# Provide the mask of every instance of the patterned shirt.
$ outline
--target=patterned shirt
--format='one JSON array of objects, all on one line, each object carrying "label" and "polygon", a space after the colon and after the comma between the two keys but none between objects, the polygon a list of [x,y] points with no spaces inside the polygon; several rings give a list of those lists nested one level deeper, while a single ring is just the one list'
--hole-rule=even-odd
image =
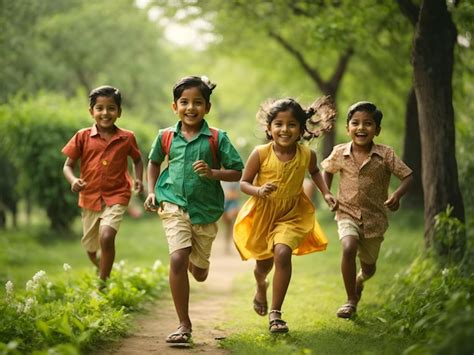
[{"label": "patterned shirt", "polygon": [[132,182],[128,172],[128,155],[135,161],[142,157],[133,132],[116,127],[116,131],[109,141],[102,139],[95,124],[91,127],[79,130],[62,149],[62,153],[74,160],[80,160],[80,176],[87,184],[84,190],[79,192],[79,207],[100,212],[103,204],[110,206],[115,204],[128,205],[131,195]]},{"label": "patterned shirt", "polygon": [[[209,142],[211,133],[205,119],[200,132],[189,141],[182,135],[180,121],[173,127],[174,135],[170,146],[168,166],[160,175],[155,187],[156,202],[166,201],[177,205],[187,211],[193,224],[208,224],[217,221],[223,213],[224,207],[224,195],[220,181],[200,176],[193,171],[192,164],[197,160],[204,160],[212,167],[213,157]],[[218,156],[221,166],[225,169],[242,171],[243,163],[238,153],[231,143],[225,131],[219,130],[218,141]],[[161,130],[155,140],[150,151],[149,159],[160,164],[166,159],[162,148],[161,142],[163,129]]]},{"label": "patterned shirt", "polygon": [[387,213],[384,204],[388,197],[388,191],[390,180],[392,174],[401,180],[412,174],[412,170],[396,155],[391,147],[374,143],[366,159],[359,168],[351,152],[351,142],[335,146],[328,158],[321,162],[321,166],[329,173],[334,174],[340,172],[338,195],[339,207],[335,219],[340,220],[349,218],[362,227],[365,238],[382,237],[388,227]]}]

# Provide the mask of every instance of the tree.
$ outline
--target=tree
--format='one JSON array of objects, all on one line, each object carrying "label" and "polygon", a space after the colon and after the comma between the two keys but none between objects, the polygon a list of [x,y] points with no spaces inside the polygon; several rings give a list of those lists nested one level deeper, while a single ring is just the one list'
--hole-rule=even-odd
[{"label": "tree", "polygon": [[[465,219],[463,199],[459,188],[457,164],[455,150],[455,136],[452,81],[454,58],[454,50],[457,38],[457,31],[445,0],[423,0],[419,8],[410,0],[397,0],[401,10],[415,25],[415,33],[413,42],[412,59],[414,78],[414,87],[416,95],[421,138],[422,156],[422,177],[424,190],[425,220],[425,246],[433,245],[435,216],[446,210],[448,205],[453,206],[452,216],[464,223]],[[461,235],[453,247],[464,249],[465,235]],[[451,251],[444,249],[439,254],[446,254]]]}]

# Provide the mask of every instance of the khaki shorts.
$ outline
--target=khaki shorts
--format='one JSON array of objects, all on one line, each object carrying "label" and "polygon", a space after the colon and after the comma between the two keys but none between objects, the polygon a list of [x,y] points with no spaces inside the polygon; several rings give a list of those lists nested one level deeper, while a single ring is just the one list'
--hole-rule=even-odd
[{"label": "khaki shorts", "polygon": [[200,225],[192,224],[189,215],[180,207],[174,204],[166,202],[162,202],[160,207],[157,212],[162,221],[169,247],[169,255],[178,250],[191,247],[191,251],[189,259],[192,264],[200,268],[205,269],[209,268],[209,261],[211,253],[212,244],[217,234],[217,224],[213,223]]},{"label": "khaki shorts", "polygon": [[376,263],[379,253],[381,245],[384,239],[383,237],[365,238],[363,232],[359,226],[353,221],[349,219],[345,219],[338,221],[338,229],[339,238],[341,241],[344,237],[351,236],[355,236],[358,240],[358,257],[363,263],[371,265]]},{"label": "khaki shorts", "polygon": [[112,227],[116,232],[118,230],[124,214],[127,208],[127,206],[117,204],[110,206],[105,206],[100,212],[87,209],[82,209],[83,238],[82,236],[81,243],[88,252],[97,252],[100,248],[100,244],[99,237],[100,227],[106,225]]}]

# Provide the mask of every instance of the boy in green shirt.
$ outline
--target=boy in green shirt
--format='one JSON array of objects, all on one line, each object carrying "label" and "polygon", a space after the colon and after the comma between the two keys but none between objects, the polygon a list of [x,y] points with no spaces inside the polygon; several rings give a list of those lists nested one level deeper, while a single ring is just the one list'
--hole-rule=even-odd
[{"label": "boy in green shirt", "polygon": [[[224,131],[210,128],[204,118],[211,108],[210,97],[215,85],[205,77],[188,76],[181,79],[173,87],[174,102],[171,106],[180,119],[175,126],[160,131],[152,146],[147,171],[149,193],[144,203],[146,210],[152,210],[155,205],[161,218],[169,246],[170,260],[170,269],[169,280],[172,295],[179,321],[178,329],[169,335],[165,341],[173,345],[188,345],[191,341],[192,324],[189,315],[189,288],[188,269],[198,282],[206,281],[209,269],[209,260],[212,244],[217,233],[217,221],[223,213],[224,195],[220,181],[238,181],[242,175],[243,162]],[[168,167],[160,174],[160,165],[168,156]]]}]

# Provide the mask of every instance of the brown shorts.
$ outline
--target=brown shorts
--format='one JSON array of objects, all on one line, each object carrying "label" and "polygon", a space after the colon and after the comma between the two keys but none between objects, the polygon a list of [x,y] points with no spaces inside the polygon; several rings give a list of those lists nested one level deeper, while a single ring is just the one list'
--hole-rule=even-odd
[{"label": "brown shorts", "polygon": [[209,268],[209,261],[211,253],[212,244],[217,234],[217,224],[213,223],[200,225],[192,224],[189,215],[180,207],[174,204],[167,202],[162,202],[160,207],[157,212],[162,221],[169,247],[169,254],[172,254],[174,251],[186,248],[191,247],[191,251],[189,259],[192,264],[200,268],[205,269]]},{"label": "brown shorts", "polygon": [[341,241],[344,237],[351,236],[355,236],[358,240],[358,256],[360,260],[366,264],[370,265],[375,264],[378,258],[379,253],[381,245],[384,239],[383,236],[379,237],[371,238],[365,238],[363,232],[359,226],[353,221],[349,219],[345,219],[338,221],[338,229],[339,238]]},{"label": "brown shorts", "polygon": [[127,208],[127,206],[117,204],[110,206],[106,206],[100,211],[95,211],[87,209],[82,209],[83,238],[82,236],[81,243],[88,252],[94,252],[100,249],[99,233],[100,227],[105,225],[109,226],[115,230],[118,231],[125,212]]}]

